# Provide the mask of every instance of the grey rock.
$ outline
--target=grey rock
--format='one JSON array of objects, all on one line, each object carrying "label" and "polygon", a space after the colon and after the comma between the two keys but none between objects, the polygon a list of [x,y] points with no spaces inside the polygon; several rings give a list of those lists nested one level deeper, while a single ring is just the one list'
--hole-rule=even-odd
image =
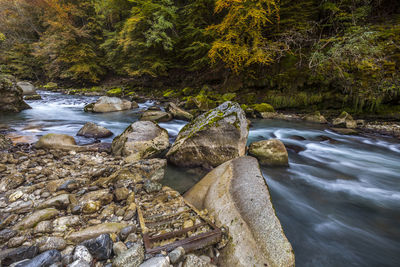
[{"label": "grey rock", "polygon": [[90,138],[104,138],[112,136],[113,134],[112,132],[104,127],[97,125],[96,124],[91,122],[87,122],[78,132],[77,134],[78,136],[82,136]]},{"label": "grey rock", "polygon": [[98,99],[98,101],[92,106],[93,112],[96,112],[101,113],[128,110],[132,108],[132,104],[130,101],[121,99],[116,97],[111,97],[103,96]]},{"label": "grey rock", "polygon": [[37,246],[21,246],[23,247],[9,249],[1,250],[0,253],[0,262],[5,266],[11,265],[13,263],[18,262],[25,259],[30,259],[34,257],[38,254],[39,250]]},{"label": "grey rock", "polygon": [[119,235],[121,239],[121,240],[125,241],[129,234],[136,232],[136,226],[134,225],[130,225],[128,226],[123,228],[120,233]]},{"label": "grey rock", "polygon": [[29,82],[17,82],[17,86],[22,90],[24,96],[25,95],[36,95],[36,89],[34,85]]},{"label": "grey rock", "polygon": [[178,247],[176,248],[168,254],[171,263],[174,264],[178,263],[182,261],[185,254],[185,251],[183,247]]},{"label": "grey rock", "polygon": [[144,251],[142,245],[138,243],[136,243],[132,245],[132,247],[127,250],[123,252],[118,256],[117,256],[113,262],[113,267],[136,267],[140,265],[143,261],[144,257]]},{"label": "grey rock", "polygon": [[63,250],[67,245],[66,241],[61,237],[58,237],[53,236],[49,237],[42,237],[38,239],[37,238],[36,244],[39,248],[39,251],[42,252],[49,250]]},{"label": "grey rock", "polygon": [[145,121],[165,122],[172,120],[172,116],[170,113],[162,111],[158,111],[146,110],[141,116],[140,120]]},{"label": "grey rock", "polygon": [[288,154],[284,144],[280,140],[276,139],[272,139],[268,140],[264,140],[252,143],[249,147],[249,154],[255,157],[259,160],[260,164],[270,166],[286,166],[289,164],[288,159]]},{"label": "grey rock", "polygon": [[153,257],[146,261],[141,264],[140,267],[168,267],[170,266],[170,262],[168,257]]},{"label": "grey rock", "polygon": [[128,249],[124,243],[120,241],[121,242],[117,242],[113,244],[113,253],[118,256],[119,255],[123,252],[127,250]]},{"label": "grey rock", "polygon": [[172,114],[173,117],[177,119],[190,121],[191,120],[193,119],[193,115],[186,111],[178,107],[178,106],[171,102],[172,103],[169,103],[167,107],[167,111]]},{"label": "grey rock", "polygon": [[73,258],[74,261],[79,260],[85,261],[86,262],[90,264],[93,260],[93,258],[89,251],[85,246],[79,245],[77,246],[76,246],[74,251]]},{"label": "grey rock", "polygon": [[53,264],[54,263],[61,261],[61,255],[59,251],[55,250],[49,250],[45,252],[44,252],[25,263],[22,263],[15,266],[18,267],[47,267]]},{"label": "grey rock", "polygon": [[83,260],[79,259],[77,260],[76,260],[73,262],[67,265],[69,267],[91,267],[91,265],[87,262]]},{"label": "grey rock", "polygon": [[17,235],[17,231],[10,229],[5,229],[0,231],[0,244],[3,243],[7,242],[9,239]]},{"label": "grey rock", "polygon": [[94,258],[98,260],[106,260],[110,258],[112,252],[113,246],[113,242],[109,234],[102,234],[96,238],[87,240],[80,244],[86,247]]},{"label": "grey rock", "polygon": [[49,199],[39,204],[38,209],[43,209],[52,207],[60,209],[64,209],[70,204],[69,195],[70,194],[62,194],[55,197]]},{"label": "grey rock", "polygon": [[216,266],[216,265],[209,263],[205,261],[199,257],[193,254],[188,254],[186,257],[184,262],[182,266],[185,267],[212,267]]},{"label": "grey rock", "polygon": [[37,233],[48,233],[52,232],[53,228],[53,224],[52,222],[47,220],[48,221],[42,221],[37,224],[34,229],[34,232]]},{"label": "grey rock", "polygon": [[149,180],[145,180],[144,184],[144,188],[147,193],[152,193],[160,191],[162,189],[162,185],[160,183],[151,181]]},{"label": "grey rock", "polygon": [[0,74],[0,112],[19,112],[25,109],[31,108],[23,100],[23,91],[16,85],[16,81],[13,76],[9,75]]}]

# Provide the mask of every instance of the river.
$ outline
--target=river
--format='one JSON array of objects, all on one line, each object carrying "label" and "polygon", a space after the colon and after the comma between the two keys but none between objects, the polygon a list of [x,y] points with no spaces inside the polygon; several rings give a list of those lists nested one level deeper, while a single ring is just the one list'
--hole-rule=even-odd
[{"label": "river", "polygon": [[[334,133],[322,126],[300,122],[293,122],[262,120],[253,120],[249,135],[249,143],[263,139],[278,138],[288,146],[290,167],[284,168],[261,168],[269,187],[273,203],[284,230],[295,251],[297,266],[400,266],[400,140],[379,136],[347,136]],[[39,91],[44,99],[35,101],[26,101],[33,107],[18,114],[0,116],[0,123],[8,125],[15,130],[15,134],[30,135],[34,139],[46,133],[63,133],[75,136],[78,130],[88,121],[94,122],[109,129],[116,135],[120,134],[129,124],[137,120],[141,111],[154,104],[150,101],[139,105],[139,110],[101,114],[83,113],[84,104],[96,101],[97,97],[71,96],[51,92]],[[168,167],[164,183],[182,192],[191,187],[200,177],[192,172],[186,172],[174,167]],[[175,120],[159,124],[169,131],[171,143],[175,139],[180,129],[185,125],[184,121]],[[76,137],[77,143],[84,144],[94,142],[88,138]],[[103,140],[111,142],[113,137]]]}]

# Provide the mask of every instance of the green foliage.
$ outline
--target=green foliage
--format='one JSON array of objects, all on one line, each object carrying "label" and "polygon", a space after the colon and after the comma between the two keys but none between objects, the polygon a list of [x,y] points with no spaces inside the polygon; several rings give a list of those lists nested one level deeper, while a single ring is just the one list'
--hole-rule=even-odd
[{"label": "green foliage", "polygon": [[115,89],[111,89],[106,92],[107,96],[114,97],[118,97],[122,96],[123,92],[122,88],[113,88]]},{"label": "green foliage", "polygon": [[261,104],[256,104],[252,105],[252,108],[256,111],[260,113],[265,112],[275,112],[274,108],[270,104],[264,103],[259,103]]}]

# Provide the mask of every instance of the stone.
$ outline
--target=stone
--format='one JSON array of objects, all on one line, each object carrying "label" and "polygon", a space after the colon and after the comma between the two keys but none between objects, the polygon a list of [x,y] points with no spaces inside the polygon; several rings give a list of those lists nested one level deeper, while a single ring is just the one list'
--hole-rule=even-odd
[{"label": "stone", "polygon": [[25,109],[29,109],[31,107],[23,101],[23,91],[17,86],[16,81],[14,77],[10,75],[0,74],[0,113],[7,112],[12,112],[16,113],[21,111]]},{"label": "stone", "polygon": [[7,266],[11,265],[11,264],[25,259],[29,259],[33,258],[38,254],[39,250],[37,246],[21,246],[21,247],[2,250],[0,252],[0,261],[3,266]]},{"label": "stone", "polygon": [[115,138],[112,143],[112,155],[125,157],[125,160],[130,162],[155,157],[168,148],[169,142],[168,132],[153,122],[149,121],[139,121],[132,124],[120,135]]},{"label": "stone", "polygon": [[24,100],[40,100],[42,99],[41,95],[37,94],[33,94],[35,95],[26,95],[24,98]]},{"label": "stone", "polygon": [[18,237],[14,237],[10,239],[9,240],[7,244],[9,248],[13,248],[21,246],[27,239],[27,237],[25,236],[16,236]]},{"label": "stone", "polygon": [[121,229],[127,226],[126,224],[122,223],[111,222],[109,223],[104,223],[88,227],[84,229],[74,232],[67,236],[67,239],[71,241],[72,242],[79,243],[86,240],[98,237],[99,235],[108,233],[109,234],[113,234],[111,233],[118,234],[121,230]]},{"label": "stone", "polygon": [[288,154],[284,144],[280,140],[276,139],[271,139],[269,140],[264,140],[252,143],[249,147],[249,154],[257,158],[261,165],[274,166],[288,166]]},{"label": "stone", "polygon": [[52,232],[53,228],[53,223],[50,221],[41,221],[36,225],[34,229],[34,233],[48,233]]},{"label": "stone", "polygon": [[128,249],[124,243],[120,241],[113,244],[113,252],[116,256],[120,255],[120,254]]},{"label": "stone", "polygon": [[56,219],[52,222],[52,227],[54,232],[66,232],[68,228],[80,225],[81,223],[81,221],[80,216],[74,215],[70,215],[72,216],[68,216],[60,217]]},{"label": "stone", "polygon": [[67,265],[69,267],[91,267],[91,265],[87,262],[80,259],[78,259]]},{"label": "stone", "polygon": [[[209,263],[203,260],[199,257],[193,254],[188,254],[185,259],[184,263],[183,263],[182,267],[212,267],[216,266],[216,265]],[[240,266],[238,265],[220,265],[223,266]],[[253,266],[251,265],[246,265],[249,266]],[[266,265],[261,265],[264,266]]]},{"label": "stone", "polygon": [[55,217],[59,214],[59,210],[52,208],[47,208],[49,209],[44,209],[36,211],[33,214],[29,215],[15,225],[15,229],[21,230],[30,228],[35,227],[38,223],[42,221],[51,219]]},{"label": "stone", "polygon": [[19,190],[15,192],[10,195],[8,201],[9,199],[10,204],[12,202],[14,202],[20,198],[24,195],[22,191]]},{"label": "stone", "polygon": [[349,114],[345,111],[343,111],[340,115],[340,116],[335,119],[334,119],[332,123],[334,127],[339,128],[347,128],[352,129],[357,127],[357,123],[350,114]]},{"label": "stone", "polygon": [[24,177],[21,175],[11,175],[5,177],[0,180],[0,192],[5,192],[16,188],[23,184],[25,181]]},{"label": "stone", "polygon": [[333,131],[340,134],[347,135],[358,135],[358,131],[354,129],[344,128],[329,128]]},{"label": "stone", "polygon": [[79,136],[83,136],[89,138],[104,138],[112,136],[113,134],[112,132],[104,127],[97,125],[96,124],[91,122],[88,122],[78,131],[77,135]]},{"label": "stone", "polygon": [[65,148],[72,148],[76,146],[76,142],[74,138],[71,136],[63,134],[55,134],[51,133],[45,135],[40,138],[36,144],[35,143],[36,148],[46,148],[50,149]]},{"label": "stone", "polygon": [[86,262],[90,264],[93,260],[93,258],[91,254],[88,249],[84,246],[83,245],[79,245],[77,246],[76,246],[74,251],[73,258],[74,261],[79,260],[85,261]]},{"label": "stone", "polygon": [[61,261],[61,254],[59,251],[55,250],[49,250],[47,251],[42,253],[28,261],[18,265],[15,266],[18,267],[47,267],[53,264],[54,263]]},{"label": "stone", "polygon": [[315,114],[311,114],[304,116],[303,120],[313,123],[325,124],[328,123],[328,122],[323,115],[322,115],[318,112],[313,113]]},{"label": "stone", "polygon": [[103,205],[105,205],[111,203],[113,199],[113,195],[110,193],[108,189],[101,189],[103,190],[98,190],[89,192],[83,195],[79,200],[79,204],[82,205],[89,202],[98,201]]},{"label": "stone", "polygon": [[151,181],[149,180],[145,180],[144,185],[144,187],[143,187],[147,193],[152,193],[157,192],[161,190],[162,186],[160,183]]},{"label": "stone", "polygon": [[193,119],[193,115],[186,111],[180,108],[176,105],[174,103],[170,102],[167,107],[167,111],[176,119],[190,121]]},{"label": "stone", "polygon": [[36,95],[36,89],[34,85],[29,82],[25,82],[21,81],[22,82],[17,82],[17,86],[22,90],[24,96],[25,95]]},{"label": "stone", "polygon": [[86,247],[94,258],[98,260],[106,260],[110,258],[112,252],[113,246],[113,242],[109,234],[102,234],[96,238],[87,240],[80,244]]},{"label": "stone", "polygon": [[172,115],[167,112],[161,111],[146,110],[141,116],[140,119],[142,121],[146,121],[163,122],[167,122],[171,120],[172,120]]},{"label": "stone", "polygon": [[[13,145],[11,140],[6,136],[2,134],[0,134],[0,151],[3,150],[7,150],[11,148],[12,146]],[[1,172],[5,171],[7,169],[6,165],[2,165],[2,171],[0,171]]]},{"label": "stone", "polygon": [[132,104],[130,101],[121,99],[116,97],[113,97],[101,96],[93,106],[93,112],[101,113],[128,110],[132,108]]},{"label": "stone", "polygon": [[39,248],[39,251],[42,252],[49,250],[55,249],[56,250],[63,250],[67,245],[66,241],[63,238],[54,236],[49,236],[51,237],[42,237],[36,240],[36,244]]},{"label": "stone", "polygon": [[121,188],[119,188],[115,189],[115,190],[114,194],[117,201],[126,200],[128,198],[129,194],[129,190],[127,188],[123,187]]},{"label": "stone", "polygon": [[244,155],[245,153],[248,134],[248,125],[244,111],[241,108],[237,103],[228,101],[215,108],[206,113],[199,116],[183,127],[173,145],[166,155],[169,161],[176,165],[186,167],[203,167],[208,168],[217,166],[228,160]]},{"label": "stone", "polygon": [[141,244],[137,243],[134,243],[132,247],[127,250],[123,252],[114,259],[112,266],[115,267],[136,267],[140,265],[143,262],[144,258],[144,250]]},{"label": "stone", "polygon": [[125,211],[124,218],[122,218],[126,221],[128,221],[132,219],[136,214],[137,208],[135,203],[132,203],[128,205]]},{"label": "stone", "polygon": [[4,229],[0,231],[0,244],[2,244],[6,242],[11,238],[17,235],[18,232],[16,230],[8,229]]},{"label": "stone", "polygon": [[121,230],[119,235],[121,240],[123,241],[127,238],[129,234],[136,232],[136,226],[134,225],[130,225],[126,227],[125,227]]},{"label": "stone", "polygon": [[170,262],[168,257],[165,257],[158,256],[151,258],[139,265],[141,267],[170,267]]},{"label": "stone", "polygon": [[172,264],[176,264],[182,261],[185,255],[185,251],[183,247],[177,247],[168,254],[170,261]]},{"label": "stone", "polygon": [[65,209],[70,204],[69,195],[70,194],[61,194],[57,196],[49,199],[39,204],[38,209],[43,209],[52,207],[60,209]]},{"label": "stone", "polygon": [[287,239],[273,207],[268,187],[259,167],[258,161],[252,157],[246,156],[231,160],[221,165],[210,172],[183,196],[186,200],[200,210],[206,208],[215,219],[217,225],[223,225],[228,227],[231,240],[220,252],[218,263],[222,266],[295,266],[295,257],[291,245]]},{"label": "stone", "polygon": [[82,208],[82,212],[85,214],[91,214],[96,212],[100,210],[101,206],[101,202],[99,201],[93,201],[91,200],[83,204]]}]

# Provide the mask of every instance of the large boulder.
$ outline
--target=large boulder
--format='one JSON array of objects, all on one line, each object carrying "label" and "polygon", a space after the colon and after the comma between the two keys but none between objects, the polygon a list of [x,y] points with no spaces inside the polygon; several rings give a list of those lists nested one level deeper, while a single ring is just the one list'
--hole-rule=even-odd
[{"label": "large boulder", "polygon": [[31,107],[23,101],[23,93],[21,89],[16,85],[16,81],[14,77],[10,75],[0,75],[0,112],[19,112],[25,109],[29,109]]},{"label": "large boulder", "polygon": [[270,166],[288,166],[288,154],[284,144],[280,140],[276,139],[271,139],[269,140],[264,140],[252,143],[249,147],[249,154],[257,158],[260,162],[260,164]]},{"label": "large boulder", "polygon": [[352,129],[357,127],[357,123],[353,118],[351,115],[344,111],[343,111],[338,118],[334,119],[333,121],[333,125],[337,128],[347,128]]},{"label": "large boulder", "polygon": [[144,112],[141,117],[140,120],[145,121],[165,122],[172,120],[172,115],[167,112],[154,110],[148,110]]},{"label": "large boulder", "polygon": [[35,146],[38,148],[47,148],[51,149],[60,148],[71,148],[76,146],[76,144],[75,139],[71,136],[63,134],[55,134],[51,133],[43,136],[39,139]]},{"label": "large boulder", "polygon": [[126,161],[133,161],[155,157],[163,152],[169,145],[169,141],[168,132],[153,122],[149,121],[139,121],[132,124],[120,135],[115,138],[112,143],[112,152],[114,155],[126,157]]},{"label": "large boulder", "polygon": [[231,239],[227,246],[220,251],[219,264],[223,266],[295,266],[295,258],[292,248],[283,231],[281,224],[276,216],[267,185],[261,173],[257,160],[252,157],[246,156],[231,160],[219,166],[208,174],[185,194],[185,199],[199,209],[206,208],[215,218],[217,226],[228,226]]},{"label": "large boulder", "polygon": [[119,111],[128,110],[132,108],[132,104],[130,101],[122,99],[115,97],[111,97],[103,96],[98,99],[98,100],[93,106],[93,112],[101,113]]},{"label": "large boulder", "polygon": [[78,136],[82,136],[90,138],[104,138],[112,136],[113,134],[112,132],[104,127],[97,125],[96,124],[91,122],[87,122],[78,132],[77,134]]},{"label": "large boulder", "polygon": [[18,82],[17,85],[23,92],[23,95],[36,95],[36,89],[34,85],[29,82]]},{"label": "large boulder", "polygon": [[231,159],[245,155],[246,144],[248,135],[248,123],[244,112],[238,104],[233,102],[227,101],[216,108],[196,118],[185,126],[180,132],[175,142],[167,154],[168,160],[174,164],[179,166],[190,167],[195,167],[200,166],[208,168],[217,166]]},{"label": "large boulder", "polygon": [[189,121],[193,119],[193,115],[186,111],[180,108],[176,105],[174,103],[170,102],[167,107],[167,111],[172,114],[172,116],[176,119],[185,120]]}]

